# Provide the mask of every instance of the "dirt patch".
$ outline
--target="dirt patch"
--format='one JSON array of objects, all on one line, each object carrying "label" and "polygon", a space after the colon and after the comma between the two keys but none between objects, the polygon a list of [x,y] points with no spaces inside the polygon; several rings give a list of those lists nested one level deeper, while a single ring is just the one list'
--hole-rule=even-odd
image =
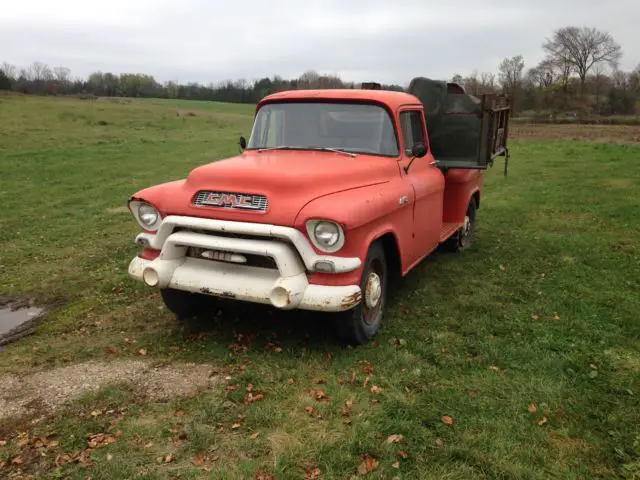
[{"label": "dirt patch", "polygon": [[511,124],[509,128],[509,137],[515,140],[559,140],[582,141],[591,141],[607,143],[634,144],[640,144],[640,129],[638,126],[618,125],[569,125],[547,124],[529,124],[523,125],[515,124]]},{"label": "dirt patch", "polygon": [[30,334],[34,332],[48,310],[36,305],[35,299],[31,298],[20,298],[0,296],[0,346],[4,345]]},{"label": "dirt patch", "polygon": [[212,365],[190,363],[155,366],[149,361],[137,360],[123,360],[108,362],[92,361],[38,372],[21,376],[11,374],[0,377],[0,420],[13,417],[43,416],[67,405],[85,394],[96,392],[109,385],[118,384],[130,384],[136,393],[145,397],[151,401],[166,400],[172,398],[192,395],[214,386],[218,379],[213,373]]}]

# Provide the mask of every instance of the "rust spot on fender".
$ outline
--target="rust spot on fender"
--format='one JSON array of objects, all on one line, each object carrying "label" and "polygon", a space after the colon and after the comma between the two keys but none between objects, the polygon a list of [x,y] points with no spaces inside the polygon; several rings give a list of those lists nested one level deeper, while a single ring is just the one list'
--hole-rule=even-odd
[{"label": "rust spot on fender", "polygon": [[356,306],[360,302],[362,298],[362,294],[361,291],[359,291],[345,297],[341,300],[341,307],[346,308],[344,309],[349,309]]}]

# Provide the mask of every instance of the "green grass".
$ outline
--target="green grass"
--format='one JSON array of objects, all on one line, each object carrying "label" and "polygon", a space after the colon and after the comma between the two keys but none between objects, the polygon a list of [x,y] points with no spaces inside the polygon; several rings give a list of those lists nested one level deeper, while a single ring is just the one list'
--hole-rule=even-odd
[{"label": "green grass", "polygon": [[[0,294],[35,294],[44,302],[62,301],[35,335],[8,347],[0,356],[0,373],[19,373],[91,358],[107,360],[105,348],[118,347],[117,357],[132,356],[144,346],[153,361],[194,361],[218,365],[221,387],[187,399],[150,403],[118,384],[81,399],[67,413],[27,428],[34,435],[57,434],[59,453],[83,450],[87,433],[120,432],[115,443],[95,450],[92,467],[73,463],[57,467],[53,458],[23,454],[23,470],[47,478],[253,478],[259,469],[280,479],[304,478],[306,471],[318,467],[324,479],[353,476],[365,453],[374,456],[380,464],[367,478],[639,478],[640,462],[640,146],[568,142],[513,142],[509,177],[503,178],[499,165],[488,172],[475,248],[458,255],[435,253],[397,287],[380,334],[371,345],[345,349],[328,333],[322,316],[292,312],[285,314],[245,304],[223,304],[222,313],[199,325],[177,326],[155,294],[129,279],[125,270],[136,249],[132,242],[138,228],[123,207],[129,194],[142,187],[186,176],[191,167],[235,153],[237,136],[250,132],[252,106],[154,100],[125,103],[5,96],[0,104]],[[1,428],[10,444],[0,448],[0,463],[22,452],[14,435],[22,427],[9,423]],[[263,400],[245,405],[248,383],[265,394]],[[309,392],[322,388],[330,402],[318,402]],[[392,433],[405,436],[401,444],[384,443]],[[347,417],[341,411],[347,399],[353,404]],[[175,110],[195,112],[196,116],[177,116]],[[442,416],[453,417],[453,425],[443,424]],[[370,392],[373,384],[383,389],[380,394]],[[174,461],[160,464],[170,454]],[[92,416],[91,411],[113,412]]]}]

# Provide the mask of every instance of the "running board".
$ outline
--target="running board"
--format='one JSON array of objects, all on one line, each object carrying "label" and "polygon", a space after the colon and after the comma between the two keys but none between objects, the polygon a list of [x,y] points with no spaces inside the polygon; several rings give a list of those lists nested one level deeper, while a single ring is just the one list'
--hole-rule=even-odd
[{"label": "running board", "polygon": [[460,223],[452,222],[449,223],[443,223],[440,235],[440,242],[444,242],[450,237],[459,229],[463,226]]}]

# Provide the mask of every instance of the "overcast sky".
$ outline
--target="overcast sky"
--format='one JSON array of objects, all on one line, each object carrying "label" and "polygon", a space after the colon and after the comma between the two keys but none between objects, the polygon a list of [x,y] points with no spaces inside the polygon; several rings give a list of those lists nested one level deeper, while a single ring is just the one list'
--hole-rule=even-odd
[{"label": "overcast sky", "polygon": [[494,71],[503,57],[523,54],[526,68],[533,66],[542,58],[541,44],[554,28],[570,25],[586,25],[609,31],[623,48],[622,69],[631,70],[640,63],[640,0],[315,0],[248,0],[238,1],[202,0],[110,0],[103,2],[71,0],[4,0],[0,9],[0,59],[23,67],[35,60],[70,67],[73,76],[86,76],[93,71],[150,73],[159,81],[196,81],[204,83],[241,78],[251,80],[266,76],[296,77],[310,68],[322,73],[337,74],[349,81],[376,81],[406,85],[414,75],[448,79],[455,73]]}]

